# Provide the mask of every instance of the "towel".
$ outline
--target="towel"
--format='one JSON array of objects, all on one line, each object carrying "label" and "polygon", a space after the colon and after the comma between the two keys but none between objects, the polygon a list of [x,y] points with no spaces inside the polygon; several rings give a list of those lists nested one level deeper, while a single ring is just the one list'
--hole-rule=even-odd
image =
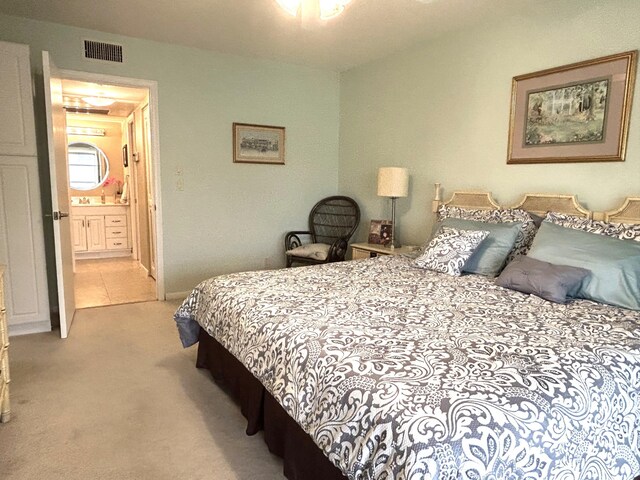
[{"label": "towel", "polygon": [[125,181],[123,185],[122,193],[120,201],[122,203],[128,203],[128,184],[126,180]]}]

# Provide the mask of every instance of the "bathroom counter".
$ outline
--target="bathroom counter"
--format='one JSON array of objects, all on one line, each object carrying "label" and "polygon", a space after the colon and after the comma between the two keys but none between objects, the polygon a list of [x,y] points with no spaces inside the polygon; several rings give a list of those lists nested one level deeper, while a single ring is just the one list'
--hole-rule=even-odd
[{"label": "bathroom counter", "polygon": [[129,207],[129,204],[104,203],[106,204],[71,204],[71,215],[112,215],[125,214]]}]

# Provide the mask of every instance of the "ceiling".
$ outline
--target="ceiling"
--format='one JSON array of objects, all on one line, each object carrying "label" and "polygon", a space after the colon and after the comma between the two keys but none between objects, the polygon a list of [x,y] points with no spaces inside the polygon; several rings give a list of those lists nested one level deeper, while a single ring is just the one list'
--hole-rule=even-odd
[{"label": "ceiling", "polygon": [[[64,107],[74,107],[84,109],[95,109],[107,111],[109,116],[124,118],[128,117],[141,103],[146,102],[148,93],[147,89],[141,88],[132,88],[119,86],[103,85],[94,83],[70,80],[62,80],[62,88]],[[116,101],[109,106],[99,107],[93,106],[84,101],[82,97],[101,97],[113,99]],[[86,118],[87,113],[71,114]]]},{"label": "ceiling", "polygon": [[322,24],[304,25],[283,11],[273,0],[1,0],[0,12],[7,14],[80,27],[101,31],[239,55],[264,58],[341,71],[381,58],[447,32],[533,8],[543,0],[352,0],[343,14]]}]

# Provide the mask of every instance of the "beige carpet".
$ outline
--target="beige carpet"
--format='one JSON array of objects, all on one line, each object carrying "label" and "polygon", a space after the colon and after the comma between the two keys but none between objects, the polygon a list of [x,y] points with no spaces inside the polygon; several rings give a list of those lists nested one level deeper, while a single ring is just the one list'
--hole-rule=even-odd
[{"label": "beige carpet", "polygon": [[250,438],[244,434],[246,423],[235,404],[212,380],[209,373],[195,368],[195,346],[185,351],[181,347],[172,318],[177,302],[151,302],[78,310],[69,338],[61,341],[55,333],[13,337],[10,348],[12,419],[8,424],[0,424],[0,478],[6,479],[185,479],[278,479],[283,480],[281,460],[269,453],[260,434]]}]

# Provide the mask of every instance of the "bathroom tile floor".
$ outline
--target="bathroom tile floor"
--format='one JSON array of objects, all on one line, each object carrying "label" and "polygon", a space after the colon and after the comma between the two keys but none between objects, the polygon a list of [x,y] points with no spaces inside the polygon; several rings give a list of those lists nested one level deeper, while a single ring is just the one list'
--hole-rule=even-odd
[{"label": "bathroom tile floor", "polygon": [[156,287],[155,280],[147,274],[137,261],[127,258],[109,258],[105,259],[76,260],[76,271],[74,276],[75,288],[76,308],[85,308],[156,300]]}]

